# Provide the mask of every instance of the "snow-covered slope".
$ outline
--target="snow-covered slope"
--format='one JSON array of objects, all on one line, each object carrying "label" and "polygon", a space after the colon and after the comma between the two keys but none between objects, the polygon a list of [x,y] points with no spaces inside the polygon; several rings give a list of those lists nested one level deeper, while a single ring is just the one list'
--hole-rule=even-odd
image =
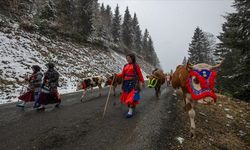
[{"label": "snow-covered slope", "polygon": [[[17,97],[22,89],[23,85],[25,86],[24,77],[25,74],[31,74],[31,66],[35,64],[41,66],[44,72],[46,69],[45,64],[48,62],[53,62],[56,64],[56,68],[59,72],[61,76],[60,79],[60,92],[63,93],[75,91],[76,83],[84,77],[99,75],[106,76],[115,72],[119,73],[126,62],[125,56],[117,53],[112,50],[105,51],[97,48],[83,46],[75,43],[49,39],[44,36],[25,32],[19,29],[17,24],[13,24],[11,28],[10,27],[6,28],[0,27],[0,98],[0,104],[4,103],[17,101]],[[152,70],[153,67],[142,60],[138,60],[139,63],[144,71],[144,75]]]}]

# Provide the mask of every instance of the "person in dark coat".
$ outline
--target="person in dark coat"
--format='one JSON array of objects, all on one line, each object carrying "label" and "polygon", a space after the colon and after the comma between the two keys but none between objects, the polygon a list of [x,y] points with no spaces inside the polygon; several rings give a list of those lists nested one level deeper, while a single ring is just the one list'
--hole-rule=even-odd
[{"label": "person in dark coat", "polygon": [[59,85],[58,83],[60,74],[55,70],[55,67],[53,63],[47,63],[46,66],[48,69],[44,74],[43,84],[42,86],[40,98],[41,100],[41,106],[37,109],[42,110],[46,109],[45,108],[45,105],[50,104],[56,104],[55,107],[59,107],[61,100],[60,95],[57,88]]}]

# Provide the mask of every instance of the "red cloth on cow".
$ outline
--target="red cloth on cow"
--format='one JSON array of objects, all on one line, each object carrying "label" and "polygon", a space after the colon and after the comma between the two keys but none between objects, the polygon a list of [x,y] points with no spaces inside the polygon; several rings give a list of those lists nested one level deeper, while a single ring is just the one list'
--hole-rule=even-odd
[{"label": "red cloth on cow", "polygon": [[26,102],[30,102],[34,101],[34,91],[31,90],[18,97],[18,99],[19,99]]},{"label": "red cloth on cow", "polygon": [[[214,99],[215,103],[217,98],[217,97],[215,93],[214,86],[214,81],[217,74],[215,71],[211,71],[210,77],[207,79],[206,79],[203,77],[198,73],[194,71],[190,71],[189,74],[189,75],[188,79],[186,83],[188,91],[191,94],[192,98],[192,99],[196,100],[200,100],[206,97],[210,97]],[[194,76],[198,79],[201,86],[202,90],[199,90],[203,92],[201,92],[198,94],[196,94],[192,88],[190,83],[191,81],[192,76]],[[205,89],[205,91],[202,91],[203,90]]]}]

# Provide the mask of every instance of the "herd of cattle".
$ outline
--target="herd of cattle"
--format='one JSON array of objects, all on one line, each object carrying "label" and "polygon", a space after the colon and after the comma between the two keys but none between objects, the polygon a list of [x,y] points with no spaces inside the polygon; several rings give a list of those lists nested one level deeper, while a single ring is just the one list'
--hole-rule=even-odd
[{"label": "herd of cattle", "polygon": [[[156,98],[159,98],[161,86],[166,82],[168,86],[172,85],[172,86],[178,93],[183,100],[185,104],[184,108],[188,113],[190,120],[190,132],[192,137],[195,137],[195,121],[194,123],[195,113],[194,108],[197,103],[209,104],[216,101],[216,97],[214,89],[214,82],[216,75],[215,69],[220,67],[221,63],[214,66],[209,65],[204,63],[194,65],[189,63],[177,66],[175,72],[172,74],[164,74],[162,70],[158,69],[158,70],[153,71],[151,75],[147,75],[148,80],[156,79],[157,83],[155,87],[155,92]],[[112,76],[106,77],[106,81],[103,76],[96,76],[94,77],[86,78],[79,82],[77,86],[77,90],[84,89],[81,99],[82,102],[86,94],[86,89],[91,88],[91,94],[94,86],[99,87],[99,93],[101,96],[102,84],[103,84],[112,86],[113,90],[114,96],[117,96],[115,90],[117,86],[122,84],[122,78]]]}]

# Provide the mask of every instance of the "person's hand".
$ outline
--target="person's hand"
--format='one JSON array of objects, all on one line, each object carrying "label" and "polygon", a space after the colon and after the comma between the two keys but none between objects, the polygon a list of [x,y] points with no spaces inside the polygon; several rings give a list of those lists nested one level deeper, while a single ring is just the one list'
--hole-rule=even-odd
[{"label": "person's hand", "polygon": [[27,82],[29,80],[29,76],[27,75],[25,75],[24,78]]}]

